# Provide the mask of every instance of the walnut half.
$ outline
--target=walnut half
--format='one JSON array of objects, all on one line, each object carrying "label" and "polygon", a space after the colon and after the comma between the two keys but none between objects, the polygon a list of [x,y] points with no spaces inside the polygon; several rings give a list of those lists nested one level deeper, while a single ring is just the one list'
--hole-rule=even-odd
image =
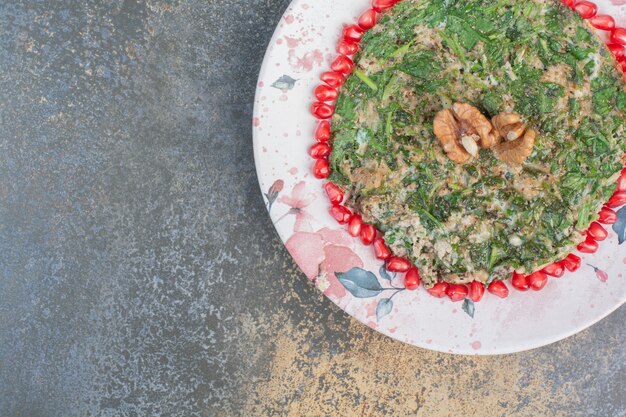
[{"label": "walnut half", "polygon": [[442,145],[444,150],[449,158],[453,161],[461,164],[467,162],[470,157],[478,157],[478,145],[484,148],[490,148],[497,144],[500,139],[498,134],[493,130],[493,126],[485,116],[476,108],[466,103],[454,103],[451,109],[444,109],[437,113],[433,122],[434,133]]},{"label": "walnut half", "polygon": [[498,133],[504,138],[504,142],[499,144],[494,147],[495,156],[501,161],[508,164],[521,164],[529,157],[532,152],[537,134],[533,129],[526,129],[518,114],[512,113],[502,113],[492,118],[493,125]]}]

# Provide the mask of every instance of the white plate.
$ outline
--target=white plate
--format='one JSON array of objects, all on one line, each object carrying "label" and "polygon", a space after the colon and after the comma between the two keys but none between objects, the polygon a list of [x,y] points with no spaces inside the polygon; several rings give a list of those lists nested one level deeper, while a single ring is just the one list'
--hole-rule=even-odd
[{"label": "white plate", "polygon": [[[314,101],[312,91],[319,82],[319,75],[329,69],[343,24],[354,23],[358,15],[369,7],[368,0],[295,0],[288,8],[277,27],[267,51],[260,73],[255,101],[253,125],[255,162],[261,189],[267,202],[278,191],[277,197],[271,206],[270,215],[283,242],[302,270],[330,299],[349,314],[370,327],[395,339],[428,349],[459,354],[503,354],[534,348],[563,339],[584,329],[608,315],[626,301],[626,244],[618,245],[617,233],[613,229],[596,254],[583,256],[583,266],[575,273],[568,273],[561,279],[551,279],[541,292],[520,292],[511,288],[509,298],[501,299],[492,295],[475,304],[474,318],[463,312],[462,304],[432,297],[423,289],[395,293],[391,312],[377,320],[376,309],[380,300],[394,294],[394,290],[387,290],[372,298],[357,298],[347,291],[334,274],[359,267],[372,272],[382,287],[400,286],[401,282],[389,282],[380,275],[381,262],[374,257],[371,249],[350,236],[328,214],[329,204],[322,188],[324,182],[311,176],[312,161],[307,154],[317,122],[309,113],[310,104]],[[622,27],[626,22],[626,0],[599,1],[600,12],[613,15]],[[626,208],[621,212],[626,222]]]}]

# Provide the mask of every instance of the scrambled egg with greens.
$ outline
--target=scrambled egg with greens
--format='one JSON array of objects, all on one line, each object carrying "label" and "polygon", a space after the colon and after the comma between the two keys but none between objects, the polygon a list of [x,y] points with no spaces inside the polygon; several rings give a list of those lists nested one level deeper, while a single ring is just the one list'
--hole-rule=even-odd
[{"label": "scrambled egg with greens", "polygon": [[[380,24],[366,34],[355,62],[355,69],[342,88],[333,120],[332,180],[350,191],[349,205],[380,229],[396,254],[407,257],[418,266],[427,287],[437,281],[464,282],[476,279],[486,282],[507,277],[514,270],[530,273],[571,253],[605,201],[612,195],[625,151],[626,92],[621,73],[607,48],[588,28],[582,19],[556,0],[405,0],[383,15]],[[457,163],[449,159],[432,131],[435,114],[455,103],[469,103],[489,119],[502,113],[516,113],[537,134],[531,154],[520,164],[503,163],[488,149],[481,149],[466,162]]]}]

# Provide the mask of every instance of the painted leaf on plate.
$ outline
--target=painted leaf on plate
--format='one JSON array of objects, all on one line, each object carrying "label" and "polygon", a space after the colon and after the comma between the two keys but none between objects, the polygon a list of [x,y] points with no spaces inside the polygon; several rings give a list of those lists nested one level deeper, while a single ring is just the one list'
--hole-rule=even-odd
[{"label": "painted leaf on plate", "polygon": [[474,302],[470,299],[465,299],[465,300],[462,307],[464,312],[468,314],[471,318],[474,318],[475,311],[475,307]]},{"label": "painted leaf on plate", "polygon": [[386,316],[392,311],[393,306],[393,302],[390,298],[386,298],[381,300],[380,300],[378,304],[376,309],[376,313],[377,321]]},{"label": "painted leaf on plate", "polygon": [[285,92],[289,90],[293,89],[297,80],[287,75],[284,75],[279,78],[273,83],[272,83],[271,87],[279,89]]},{"label": "painted leaf on plate", "polygon": [[264,194],[268,201],[267,206],[268,208],[268,212],[271,211],[272,206],[277,197],[282,190],[284,186],[284,181],[281,179],[277,179],[272,185],[269,189],[267,193],[264,193]]},{"label": "painted leaf on plate", "polygon": [[617,212],[618,218],[617,222],[612,226],[613,230],[618,234],[619,244],[626,242],[626,205]]},{"label": "painted leaf on plate", "polygon": [[383,280],[384,279],[390,281],[395,277],[395,273],[392,277],[386,269],[386,265],[384,264],[380,267],[379,272],[379,274]]},{"label": "painted leaf on plate", "polygon": [[335,274],[342,285],[354,296],[358,298],[367,298],[374,297],[381,293],[383,289],[382,288],[374,274],[361,268],[356,267],[344,273],[335,272]]}]

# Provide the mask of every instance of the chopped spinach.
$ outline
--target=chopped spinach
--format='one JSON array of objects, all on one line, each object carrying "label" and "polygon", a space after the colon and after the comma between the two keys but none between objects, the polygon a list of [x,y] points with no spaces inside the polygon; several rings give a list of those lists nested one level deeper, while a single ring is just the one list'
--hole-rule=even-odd
[{"label": "chopped spinach", "polygon": [[[559,2],[504,0],[405,0],[383,15],[379,26],[365,34],[354,71],[342,88],[332,125],[331,180],[351,191],[349,205],[367,215],[385,234],[386,242],[418,265],[427,284],[457,276],[493,279],[505,277],[513,269],[532,271],[541,265],[559,259],[575,247],[578,234],[597,218],[598,207],[612,194],[615,185],[608,182],[622,167],[621,157],[626,150],[626,94],[623,81],[601,41],[586,28],[579,17]],[[520,115],[524,123],[538,132],[533,152],[521,169],[505,166],[488,150],[480,150],[478,157],[461,166],[446,158],[431,126],[437,112],[455,102],[472,103],[490,118],[511,108]]]}]

